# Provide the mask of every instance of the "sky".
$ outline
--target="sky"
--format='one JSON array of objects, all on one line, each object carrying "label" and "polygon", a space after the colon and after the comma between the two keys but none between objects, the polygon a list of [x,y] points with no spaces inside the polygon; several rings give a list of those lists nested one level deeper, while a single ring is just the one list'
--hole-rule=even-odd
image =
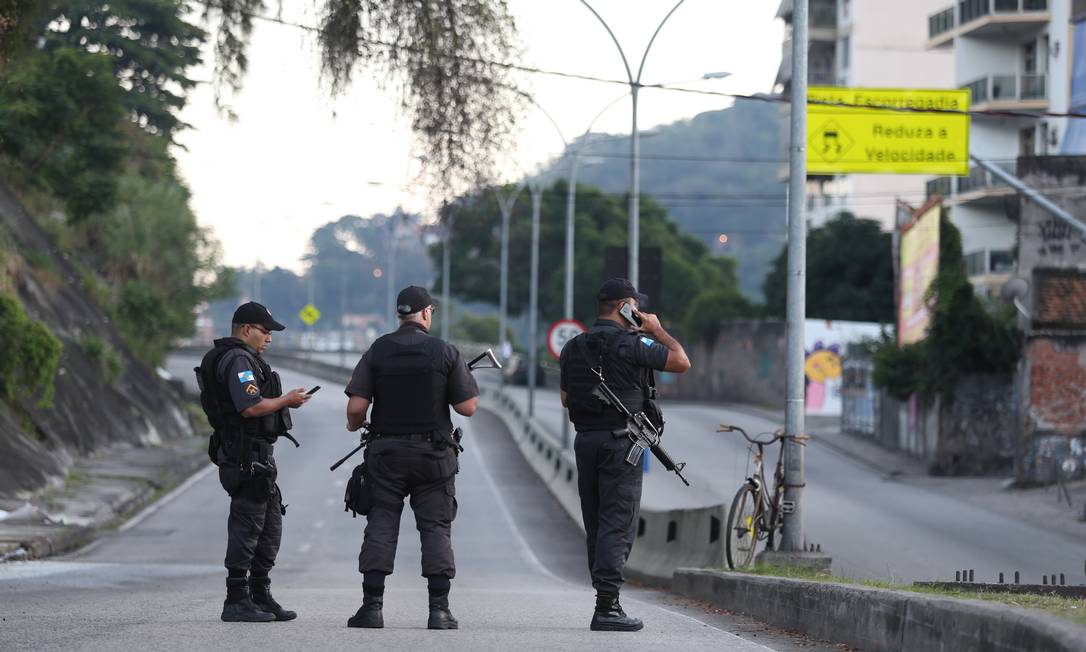
[{"label": "sky", "polygon": [[[444,197],[418,181],[420,150],[397,100],[395,86],[384,88],[366,68],[357,70],[349,92],[333,98],[320,80],[318,48],[314,34],[292,27],[257,20],[249,49],[250,66],[242,91],[228,101],[237,118],[233,122],[215,110],[210,84],[199,84],[180,117],[193,127],[181,134],[176,152],[181,172],[193,194],[192,205],[201,224],[211,229],[222,245],[225,263],[232,266],[280,266],[300,271],[311,231],[346,214],[368,216],[402,207],[431,216]],[[770,91],[781,57],[783,24],[774,18],[778,0],[686,0],[663,27],[648,56],[641,81],[646,84],[688,82],[684,86],[744,94]],[[627,78],[618,50],[600,23],[579,0],[509,0],[524,50],[523,65],[612,79]],[[519,177],[562,151],[563,142],[584,133],[594,115],[628,91],[627,86],[525,73],[523,83],[561,131],[561,135],[539,109],[529,107],[519,123],[518,147],[501,166],[506,179]],[[674,5],[674,0],[589,0],[616,35],[635,71],[655,27]],[[645,89],[638,104],[641,131],[730,105],[726,98]],[[598,118],[593,132],[630,133],[630,102],[620,100]],[[297,3],[284,3],[284,19],[314,25],[314,16],[290,11]],[[211,55],[191,76],[200,81],[211,80]],[[705,73],[730,72],[726,79],[700,81]]]}]

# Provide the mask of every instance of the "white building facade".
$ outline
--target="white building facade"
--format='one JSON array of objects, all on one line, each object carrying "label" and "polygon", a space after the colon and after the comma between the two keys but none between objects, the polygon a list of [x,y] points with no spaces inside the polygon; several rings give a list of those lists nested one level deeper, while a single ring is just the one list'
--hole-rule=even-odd
[{"label": "white building facade", "polygon": [[[928,50],[953,53],[953,86],[971,89],[973,110],[1012,111],[1032,114],[1024,117],[975,116],[971,119],[970,154],[995,164],[1017,176],[1016,161],[1020,156],[1075,154],[1071,139],[1064,143],[1069,127],[1068,118],[1044,116],[1046,112],[1065,113],[1071,108],[1071,78],[1075,56],[1086,57],[1086,52],[1075,52],[1073,17],[1086,9],[1086,3],[1075,0],[961,0],[952,4],[944,0],[943,7],[927,16]],[[972,167],[968,177],[943,177],[928,183],[928,194],[941,194],[951,209],[951,218],[961,231],[968,272],[977,289],[992,295],[1014,273],[1019,201],[1016,192],[980,167]]]}]

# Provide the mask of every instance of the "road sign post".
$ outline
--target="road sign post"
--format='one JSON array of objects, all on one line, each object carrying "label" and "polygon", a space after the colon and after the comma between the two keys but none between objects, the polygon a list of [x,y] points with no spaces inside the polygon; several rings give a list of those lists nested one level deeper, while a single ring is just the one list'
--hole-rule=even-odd
[{"label": "road sign post", "polygon": [[[587,328],[580,321],[570,318],[556,321],[550,327],[547,337],[547,346],[550,353],[556,360],[560,359],[561,350],[569,340],[581,333],[586,332]],[[568,415],[563,419],[562,436],[562,449],[569,449],[569,420]]]},{"label": "road sign post", "polygon": [[312,338],[312,326],[321,318],[321,312],[311,303],[309,303],[299,311],[298,316],[306,326],[309,337],[309,345],[306,350],[312,349],[313,345]]}]

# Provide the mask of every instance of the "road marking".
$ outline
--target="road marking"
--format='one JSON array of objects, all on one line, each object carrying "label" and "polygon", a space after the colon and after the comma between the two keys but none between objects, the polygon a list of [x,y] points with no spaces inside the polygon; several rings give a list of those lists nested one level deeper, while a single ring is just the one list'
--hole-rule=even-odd
[{"label": "road marking", "polygon": [[[580,591],[583,587],[559,577],[545,567],[541,561],[531,548],[512,516],[505,500],[499,491],[480,450],[477,439],[472,438],[477,444],[470,447],[481,467],[483,476],[498,505],[503,517],[513,534],[521,550],[522,555],[533,568],[542,574],[562,584],[575,588]],[[629,598],[629,600],[702,625],[718,631],[730,637],[761,649],[771,650],[773,649],[751,641],[731,632],[688,615],[635,598]]]},{"label": "road marking", "polygon": [[308,542],[300,545],[298,549],[300,553],[305,554],[309,552],[312,548],[312,544]]},{"label": "road marking", "polygon": [[318,520],[314,522],[313,521],[312,527],[316,529],[320,529],[324,527],[325,523],[326,522],[322,520]]},{"label": "road marking", "polygon": [[218,468],[212,464],[208,465],[190,477],[177,487],[157,501],[148,506],[134,517],[119,527],[118,531],[126,531],[136,526],[173,500],[207,475],[213,469]]}]

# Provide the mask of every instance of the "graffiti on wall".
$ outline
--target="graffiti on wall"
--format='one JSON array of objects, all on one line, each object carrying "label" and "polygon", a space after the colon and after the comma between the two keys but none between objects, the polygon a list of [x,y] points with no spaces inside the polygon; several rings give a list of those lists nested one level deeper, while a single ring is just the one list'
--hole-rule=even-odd
[{"label": "graffiti on wall", "polygon": [[842,414],[842,364],[847,345],[880,337],[881,326],[875,323],[840,321],[831,321],[808,319],[805,323],[805,349],[806,355],[804,368],[806,384],[805,409],[808,414],[834,416]]}]

